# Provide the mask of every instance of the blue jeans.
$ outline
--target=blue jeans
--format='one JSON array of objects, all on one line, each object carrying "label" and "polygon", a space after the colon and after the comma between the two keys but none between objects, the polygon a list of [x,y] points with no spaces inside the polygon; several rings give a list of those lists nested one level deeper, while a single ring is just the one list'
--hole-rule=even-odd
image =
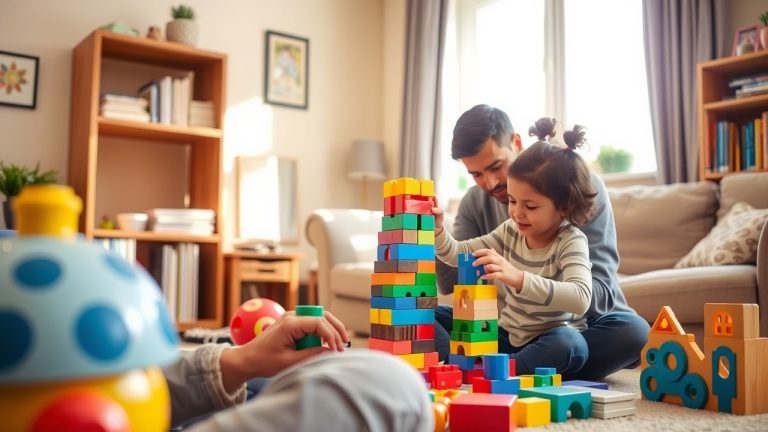
[{"label": "blue jeans", "polygon": [[[640,352],[646,343],[650,328],[647,322],[634,313],[624,312],[613,312],[605,315],[588,318],[588,328],[581,332],[568,327],[559,327],[544,333],[522,347],[514,347],[510,345],[507,331],[499,327],[499,352],[507,353],[516,360],[517,374],[533,374],[535,367],[555,367],[565,380],[576,379],[599,380],[622,368],[632,368],[639,365]],[[452,327],[452,308],[440,304],[436,310],[435,341],[440,360],[446,360],[449,352],[449,333]]]}]

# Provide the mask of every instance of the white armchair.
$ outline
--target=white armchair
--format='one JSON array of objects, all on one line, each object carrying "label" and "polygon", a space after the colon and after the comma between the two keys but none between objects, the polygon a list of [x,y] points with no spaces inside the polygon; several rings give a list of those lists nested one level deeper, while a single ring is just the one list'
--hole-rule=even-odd
[{"label": "white armchair", "polygon": [[352,331],[358,334],[367,335],[370,331],[370,290],[371,280],[378,242],[378,233],[381,229],[382,212],[356,209],[317,209],[309,216],[305,228],[307,240],[317,249],[318,267],[318,301],[325,308],[333,313]]}]

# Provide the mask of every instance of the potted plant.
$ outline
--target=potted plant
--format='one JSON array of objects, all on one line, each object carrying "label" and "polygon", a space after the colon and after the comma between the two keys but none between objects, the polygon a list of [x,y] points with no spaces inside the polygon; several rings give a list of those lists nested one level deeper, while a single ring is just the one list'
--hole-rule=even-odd
[{"label": "potted plant", "polygon": [[597,163],[603,173],[614,173],[627,172],[631,167],[633,157],[631,153],[626,150],[609,146],[602,146],[597,157]]},{"label": "potted plant", "polygon": [[13,229],[13,215],[11,209],[11,203],[14,197],[18,195],[23,187],[28,185],[57,183],[57,172],[53,170],[42,172],[40,170],[39,163],[32,169],[25,167],[12,164],[6,164],[0,161],[0,191],[5,197],[3,204],[3,213],[6,226],[7,229]]},{"label": "potted plant", "polygon": [[768,49],[768,11],[764,11],[759,17],[759,19],[763,25],[763,26],[760,30],[759,36],[760,40],[760,45],[762,50]]},{"label": "potted plant", "polygon": [[168,41],[176,42],[192,46],[196,45],[198,37],[198,25],[195,20],[195,14],[193,9],[189,6],[182,4],[171,8],[171,15],[173,19],[166,24],[166,37]]}]

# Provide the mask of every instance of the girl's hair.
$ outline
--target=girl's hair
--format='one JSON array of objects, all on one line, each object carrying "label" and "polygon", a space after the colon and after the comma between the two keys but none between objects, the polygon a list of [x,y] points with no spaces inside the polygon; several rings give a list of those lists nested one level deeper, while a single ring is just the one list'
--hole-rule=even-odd
[{"label": "girl's hair", "polygon": [[597,194],[591,180],[589,168],[582,158],[574,150],[585,143],[585,127],[576,124],[572,130],[565,131],[563,135],[566,148],[549,141],[554,137],[557,121],[553,118],[540,118],[529,129],[529,135],[538,137],[539,141],[526,149],[512,162],[508,171],[508,176],[528,183],[540,193],[551,199],[557,208],[565,213],[565,219],[577,226],[581,226],[590,221],[592,215],[594,200]]}]

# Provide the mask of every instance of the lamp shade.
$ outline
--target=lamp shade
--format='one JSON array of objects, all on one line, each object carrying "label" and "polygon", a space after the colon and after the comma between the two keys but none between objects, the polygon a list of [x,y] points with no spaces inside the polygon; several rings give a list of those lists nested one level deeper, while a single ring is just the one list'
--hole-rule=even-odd
[{"label": "lamp shade", "polygon": [[353,143],[347,166],[348,177],[355,180],[383,180],[386,176],[386,172],[384,148],[383,142],[372,140],[355,140]]}]

